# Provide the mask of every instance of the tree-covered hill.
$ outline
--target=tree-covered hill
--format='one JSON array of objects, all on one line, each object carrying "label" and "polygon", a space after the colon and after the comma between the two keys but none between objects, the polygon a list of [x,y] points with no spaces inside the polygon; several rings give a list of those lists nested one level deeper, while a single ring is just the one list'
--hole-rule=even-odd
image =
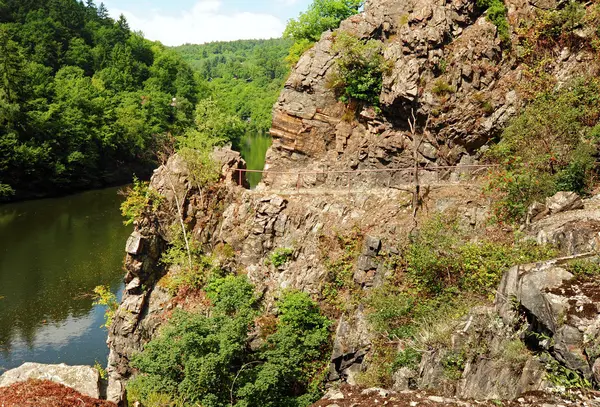
[{"label": "tree-covered hill", "polygon": [[221,109],[230,114],[234,114],[247,121],[252,129],[262,132],[267,131],[271,123],[271,110],[289,73],[289,66],[284,60],[288,53],[293,41],[286,39],[272,39],[270,40],[242,40],[230,42],[217,42],[200,45],[188,44],[174,48],[198,74],[198,79],[203,89],[203,96],[213,98]]},{"label": "tree-covered hill", "polygon": [[112,20],[103,4],[96,6],[92,0],[85,3],[74,0],[0,0],[0,198],[37,196],[101,185],[119,180],[131,179],[131,172],[148,168],[154,158],[152,152],[169,131],[179,132],[191,124],[198,91],[193,72],[178,54],[131,31],[125,19]]}]

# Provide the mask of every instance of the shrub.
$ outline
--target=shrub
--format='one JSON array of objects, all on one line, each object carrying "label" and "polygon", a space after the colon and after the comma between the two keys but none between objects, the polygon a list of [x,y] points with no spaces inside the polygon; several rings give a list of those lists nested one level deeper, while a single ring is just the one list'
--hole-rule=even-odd
[{"label": "shrub", "polygon": [[0,182],[0,198],[4,197],[8,197],[13,195],[15,194],[15,190],[9,185],[8,184],[4,184]]},{"label": "shrub", "polygon": [[154,190],[149,188],[148,183],[140,181],[140,180],[134,177],[133,186],[125,192],[127,196],[126,200],[122,203],[120,207],[122,215],[126,218],[123,224],[128,225],[132,224],[143,216],[150,213],[157,211],[164,199],[159,193]]},{"label": "shrub", "polygon": [[207,295],[213,304],[208,315],[182,312],[176,312],[158,337],[149,342],[141,353],[133,357],[132,364],[140,372],[128,385],[129,402],[141,401],[145,406],[158,401],[186,405],[196,404],[216,407],[227,406],[277,406],[281,405],[308,406],[320,397],[322,373],[328,367],[324,357],[328,349],[330,321],[321,315],[318,307],[305,293],[287,291],[276,305],[279,311],[274,333],[268,334],[263,345],[257,351],[252,351],[249,345],[249,334],[254,328],[259,313],[257,309],[258,301],[253,287],[246,278],[231,276],[214,280],[207,285]]},{"label": "shrub", "polygon": [[509,25],[507,17],[507,9],[502,0],[477,0],[477,6],[486,9],[487,13],[487,18],[497,27],[498,35],[504,44],[508,44],[510,40]]},{"label": "shrub", "polygon": [[583,260],[577,260],[570,262],[566,265],[566,269],[570,272],[576,276],[581,277],[593,277],[600,276],[600,265],[598,261],[594,261],[589,259]]},{"label": "shrub", "polygon": [[432,88],[432,92],[438,96],[442,96],[456,92],[456,90],[453,86],[449,85],[446,81],[440,78],[441,79],[436,80],[433,87]]},{"label": "shrub", "polygon": [[94,288],[95,300],[93,305],[100,305],[106,307],[104,318],[105,318],[105,322],[102,327],[108,328],[112,325],[115,314],[119,306],[116,296],[112,292],[108,286],[98,286]]},{"label": "shrub", "polygon": [[290,248],[276,248],[271,254],[268,259],[268,262],[274,266],[274,267],[278,268],[286,264],[292,257],[294,250]]},{"label": "shrub", "polygon": [[531,355],[525,344],[519,339],[513,339],[508,341],[503,345],[501,357],[506,362],[517,372],[522,371],[523,366],[527,361]]},{"label": "shrub", "polygon": [[347,103],[353,100],[359,100],[378,107],[383,81],[383,74],[390,69],[383,56],[383,43],[375,39],[364,41],[344,32],[339,32],[336,36],[334,41],[333,50],[339,54],[335,64],[335,70],[329,79],[329,86],[337,91],[341,101]]},{"label": "shrub", "polygon": [[313,41],[306,39],[302,39],[295,42],[291,47],[288,56],[284,59],[288,64],[292,66],[296,65],[304,53],[308,50],[314,45]]},{"label": "shrub", "polygon": [[403,368],[416,369],[421,361],[421,353],[417,350],[411,347],[406,348],[398,353],[394,362],[393,369],[396,370]]},{"label": "shrub", "polygon": [[466,359],[466,355],[462,352],[457,352],[451,351],[444,356],[441,361],[441,364],[444,370],[444,373],[448,379],[453,380],[458,380],[460,379],[465,368]]}]

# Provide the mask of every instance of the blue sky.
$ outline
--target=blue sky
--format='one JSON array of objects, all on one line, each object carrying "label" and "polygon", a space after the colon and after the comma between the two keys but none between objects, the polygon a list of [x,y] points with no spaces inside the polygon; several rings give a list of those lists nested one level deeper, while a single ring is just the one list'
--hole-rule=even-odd
[{"label": "blue sky", "polygon": [[179,45],[185,43],[201,43],[220,40],[267,38],[280,37],[288,19],[295,17],[307,8],[312,0],[166,0],[103,0],[113,17],[118,17],[121,13],[126,16],[132,29],[138,31],[143,31],[146,38],[160,41],[167,45]]}]

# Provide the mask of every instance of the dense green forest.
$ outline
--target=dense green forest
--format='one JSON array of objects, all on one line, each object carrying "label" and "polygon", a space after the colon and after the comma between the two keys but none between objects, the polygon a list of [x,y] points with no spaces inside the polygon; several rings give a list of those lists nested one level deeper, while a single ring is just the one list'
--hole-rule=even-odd
[{"label": "dense green forest", "polygon": [[249,131],[267,132],[271,124],[271,111],[289,73],[289,65],[284,61],[293,42],[288,39],[272,39],[270,40],[242,40],[230,42],[217,42],[200,45],[188,44],[174,48],[197,73],[203,97],[212,97],[216,104],[226,112],[237,116],[246,122]]},{"label": "dense green forest", "polygon": [[131,179],[132,172],[151,168],[154,152],[168,132],[178,132],[191,125],[198,91],[193,72],[178,54],[160,44],[145,40],[140,34],[132,32],[124,18],[114,22],[103,5],[96,6],[92,0],[85,3],[74,0],[0,0],[0,196],[27,197],[102,185],[107,183]]}]

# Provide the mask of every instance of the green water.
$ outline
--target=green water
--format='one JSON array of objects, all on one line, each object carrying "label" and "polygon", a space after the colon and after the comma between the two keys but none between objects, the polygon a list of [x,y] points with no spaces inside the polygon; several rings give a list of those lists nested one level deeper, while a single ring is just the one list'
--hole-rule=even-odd
[{"label": "green water", "polygon": [[96,361],[104,363],[107,357],[106,330],[101,328],[104,309],[92,304],[93,300],[89,295],[96,285],[109,285],[116,294],[122,289],[124,247],[130,228],[124,226],[118,209],[122,198],[117,193],[117,187],[60,198],[0,205],[0,371],[17,366],[27,361],[45,363],[92,364]]},{"label": "green water", "polygon": [[[264,170],[266,152],[272,143],[272,138],[268,135],[253,133],[243,136],[240,147],[242,156],[247,164],[247,168],[251,170]],[[261,173],[247,173],[247,179],[252,189],[261,181],[262,175]]]},{"label": "green water", "polygon": [[[96,285],[109,285],[118,296],[122,289],[124,245],[131,228],[123,226],[119,206],[123,198],[117,194],[119,188],[110,188],[66,197],[0,205],[0,372],[20,365],[24,362],[83,364],[92,365],[96,361],[105,364],[107,358],[106,329],[102,329],[104,309],[94,305],[90,294]],[[265,162],[265,154],[271,143],[270,135],[248,134],[242,140],[240,149],[249,169],[263,170]],[[261,173],[248,173],[248,181],[253,188],[261,181]]]}]

